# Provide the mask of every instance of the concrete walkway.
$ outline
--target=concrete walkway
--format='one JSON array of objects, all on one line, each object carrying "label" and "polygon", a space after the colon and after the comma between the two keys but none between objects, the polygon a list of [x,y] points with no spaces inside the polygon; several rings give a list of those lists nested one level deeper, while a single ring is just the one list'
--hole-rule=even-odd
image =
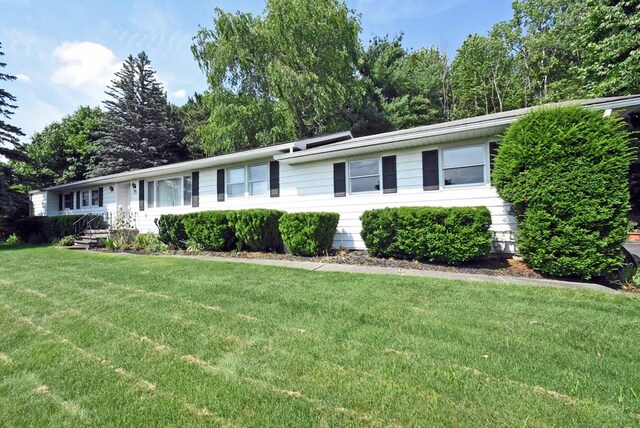
[{"label": "concrete walkway", "polygon": [[272,259],[255,259],[196,255],[171,255],[170,257],[176,257],[223,262],[260,265],[301,269],[312,271],[356,273],[405,276],[442,279],[487,282],[495,282],[526,285],[558,287],[580,289],[590,289],[608,292],[616,292],[616,290],[594,283],[574,282],[557,280],[516,277],[437,271],[370,266],[299,261]]}]

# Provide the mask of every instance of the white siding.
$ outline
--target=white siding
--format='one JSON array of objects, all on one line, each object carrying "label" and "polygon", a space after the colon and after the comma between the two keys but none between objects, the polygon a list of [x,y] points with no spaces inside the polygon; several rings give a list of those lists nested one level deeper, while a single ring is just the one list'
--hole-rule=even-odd
[{"label": "white siding", "polygon": [[47,216],[47,191],[36,191],[29,194],[30,204],[30,216]]}]

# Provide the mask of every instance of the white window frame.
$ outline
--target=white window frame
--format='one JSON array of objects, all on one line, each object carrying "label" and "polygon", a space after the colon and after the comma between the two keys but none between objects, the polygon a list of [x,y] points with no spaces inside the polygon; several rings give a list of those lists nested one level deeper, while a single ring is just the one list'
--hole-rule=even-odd
[{"label": "white window frame", "polygon": [[[474,144],[457,145],[446,147],[442,147],[439,149],[440,167],[440,180],[442,184],[441,188],[446,189],[468,187],[476,187],[486,185],[488,173],[487,172],[488,162],[487,158],[488,154],[488,143],[476,143]],[[468,148],[472,148],[474,147],[478,147],[482,148],[482,163],[471,163],[449,168],[445,168],[445,164],[444,160],[446,151],[451,150]],[[482,166],[483,178],[481,182],[458,184],[446,184],[445,177],[445,171],[448,170],[469,167],[475,167]]]},{"label": "white window frame", "polygon": [[[145,202],[148,209],[155,208],[171,208],[189,206],[192,204],[188,205],[184,203],[184,179],[187,178],[193,179],[191,175],[179,175],[177,176],[165,177],[152,180],[148,182],[153,181],[154,195],[154,207],[149,206],[148,199],[148,195],[145,195]],[[172,180],[177,179],[180,181],[179,198],[180,204],[172,206],[159,206],[158,187],[158,183],[162,181]],[[193,189],[193,182],[192,184],[192,191]],[[190,197],[193,198],[193,195]]]},{"label": "white window frame", "polygon": [[[82,190],[81,193],[81,208],[90,207],[91,205],[91,190]],[[85,205],[85,200],[84,198],[85,194],[87,195],[86,203]]]},{"label": "white window frame", "polygon": [[[365,195],[378,194],[382,193],[382,165],[381,156],[376,158],[370,158],[354,159],[347,162],[347,169],[348,193],[351,195]],[[377,160],[378,164],[378,174],[365,175],[361,176],[351,177],[351,163],[354,162],[369,161],[373,160]],[[359,178],[374,177],[377,176],[379,180],[379,189],[375,190],[355,192],[352,191],[352,178]]]},{"label": "white window frame", "polygon": [[[225,197],[230,199],[249,198],[261,198],[268,197],[270,193],[269,191],[270,175],[269,162],[260,162],[258,163],[247,164],[229,167],[225,168]],[[257,166],[265,166],[267,175],[266,179],[267,190],[264,194],[256,195],[250,194],[250,188],[249,184],[252,183],[262,182],[266,180],[260,180],[249,181],[249,167],[254,167]],[[230,183],[229,177],[230,175],[230,170],[238,170],[240,169],[244,170],[243,195],[231,195],[229,192],[229,186],[241,184],[242,183]]]}]

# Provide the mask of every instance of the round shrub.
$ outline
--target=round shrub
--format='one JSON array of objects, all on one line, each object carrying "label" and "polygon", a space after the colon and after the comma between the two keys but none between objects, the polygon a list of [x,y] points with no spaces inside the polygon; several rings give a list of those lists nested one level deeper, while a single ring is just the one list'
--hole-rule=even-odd
[{"label": "round shrub", "polygon": [[186,245],[185,244],[188,238],[185,232],[183,222],[182,223],[183,216],[174,214],[164,214],[154,221],[158,229],[158,238],[164,243],[168,245],[172,248],[179,248],[184,249]]},{"label": "round shrub", "polygon": [[325,254],[331,249],[336,230],[340,217],[338,213],[320,212],[303,212],[301,213],[286,213],[281,216],[279,223],[279,228],[284,243],[290,252],[295,255],[310,256]]},{"label": "round shrub", "polygon": [[388,208],[365,211],[361,217],[362,225],[361,235],[369,252],[376,256],[422,260],[432,262],[451,264],[457,264],[487,256],[491,250],[492,234],[489,230],[491,223],[491,216],[487,207],[454,207],[450,208],[434,207],[402,207],[398,208]]},{"label": "round shrub", "polygon": [[627,175],[632,154],[627,133],[621,119],[603,117],[602,112],[586,110],[579,107],[539,109],[521,118],[509,127],[501,143],[495,159],[492,180],[502,198],[511,204],[519,226],[516,241],[520,255],[535,270],[555,276],[569,276],[587,279],[600,275],[619,267],[622,261],[621,245],[625,241],[628,228],[629,194]]},{"label": "round shrub", "polygon": [[228,218],[228,211],[206,211],[204,212],[191,213],[183,216],[182,220],[185,232],[188,237],[190,246],[195,246],[204,250],[219,251],[225,251],[234,248],[237,240],[235,236],[231,225]]},{"label": "round shrub", "polygon": [[283,249],[282,237],[279,230],[279,219],[285,213],[282,211],[267,209],[247,209],[247,210],[228,211],[228,218],[232,226],[240,247],[245,246],[250,250],[255,251],[272,251],[281,252]]}]

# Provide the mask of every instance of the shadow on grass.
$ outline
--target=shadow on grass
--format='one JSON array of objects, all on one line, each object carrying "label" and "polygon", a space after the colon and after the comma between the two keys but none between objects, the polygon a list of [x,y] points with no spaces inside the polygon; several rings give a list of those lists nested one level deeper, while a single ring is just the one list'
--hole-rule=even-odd
[{"label": "shadow on grass", "polygon": [[39,245],[31,244],[1,244],[0,247],[0,252],[5,251],[17,251],[30,249],[39,248],[54,247],[54,245],[50,244],[37,244]]}]

